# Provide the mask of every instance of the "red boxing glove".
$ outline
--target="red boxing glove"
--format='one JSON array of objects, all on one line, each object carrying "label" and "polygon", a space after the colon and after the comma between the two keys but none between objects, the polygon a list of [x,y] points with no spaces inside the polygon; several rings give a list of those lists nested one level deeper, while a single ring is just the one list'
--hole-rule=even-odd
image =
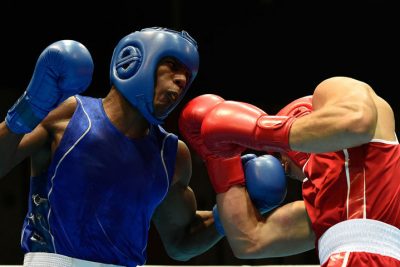
[{"label": "red boxing glove", "polygon": [[276,115],[279,116],[293,116],[297,118],[307,115],[312,112],[312,95],[302,97],[293,101],[280,110]]},{"label": "red boxing glove", "polygon": [[188,102],[184,107],[181,113],[179,118],[178,125],[180,132],[184,138],[195,151],[200,155],[202,159],[206,159],[211,154],[205,146],[204,147],[203,141],[200,135],[200,128],[205,115],[217,105],[225,101],[224,99],[216,95],[210,94],[206,94],[197,97]]},{"label": "red boxing glove", "polygon": [[[306,96],[293,101],[283,108],[277,113],[277,116],[291,116],[297,118],[305,116],[312,112],[312,95]],[[308,159],[310,155],[309,153],[289,150],[286,154],[296,165],[302,169],[304,165]]]},{"label": "red boxing glove", "polygon": [[246,149],[242,147],[236,146],[231,149],[231,147],[222,148],[214,154],[203,144],[203,140],[201,134],[201,127],[204,117],[215,107],[224,102],[224,99],[216,95],[206,94],[195,98],[185,105],[179,117],[179,129],[183,136],[188,142],[189,144],[201,157],[205,161],[210,180],[216,193],[226,192],[231,186],[240,184],[241,185],[245,184],[243,167],[241,161],[241,153]]},{"label": "red boxing glove", "polygon": [[267,114],[262,110],[255,106],[247,103],[232,101],[225,101],[217,106],[205,116],[201,129],[201,133],[204,139],[204,144],[214,152],[214,150],[219,150],[219,146],[227,146],[228,144],[244,146],[255,150],[284,152],[290,150],[289,143],[289,134],[290,128],[295,118],[291,116],[271,116]]}]

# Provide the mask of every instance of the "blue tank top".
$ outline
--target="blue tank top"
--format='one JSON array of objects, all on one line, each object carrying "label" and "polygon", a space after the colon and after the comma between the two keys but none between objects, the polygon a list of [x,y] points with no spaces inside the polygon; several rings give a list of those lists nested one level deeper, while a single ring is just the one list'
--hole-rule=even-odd
[{"label": "blue tank top", "polygon": [[146,260],[146,248],[151,218],[155,209],[164,198],[171,183],[175,164],[178,139],[176,135],[167,132],[160,126],[152,126],[148,135],[142,138],[130,139],[115,128],[106,115],[101,100],[82,96],[76,96],[78,104],[46,173],[38,177],[31,177],[29,208],[24,224],[21,243],[24,252],[52,252],[76,258],[104,263],[131,266],[143,265]]}]

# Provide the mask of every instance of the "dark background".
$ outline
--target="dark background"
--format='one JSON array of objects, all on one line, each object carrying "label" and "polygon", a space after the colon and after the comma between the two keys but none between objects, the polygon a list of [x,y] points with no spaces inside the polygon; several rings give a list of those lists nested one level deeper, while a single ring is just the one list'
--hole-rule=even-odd
[{"label": "dark background", "polygon": [[[35,1],[23,2],[3,0],[0,11],[1,46],[0,115],[4,117],[7,111],[24,90],[29,81],[37,58],[42,50],[51,43],[63,39],[73,39],[82,42],[91,52],[95,65],[93,83],[84,94],[103,98],[109,89],[109,64],[114,46],[126,34],[144,27],[161,26],[186,30],[198,41],[201,60],[199,73],[187,96],[167,120],[165,126],[168,130],[178,134],[176,120],[181,108],[189,99],[204,93],[216,93],[227,99],[249,102],[271,114],[276,112],[291,100],[310,94],[320,81],[331,76],[341,75],[350,76],[367,82],[392,105],[396,114],[400,107],[396,97],[400,57],[399,46],[399,10],[392,1],[287,1],[283,0],[213,1],[186,1],[182,0],[146,1],[60,1]],[[19,247],[20,232],[26,209],[28,190],[29,162],[25,161],[0,180],[0,264],[22,264],[22,254]],[[248,265],[277,264],[317,264],[317,257],[313,251],[285,258],[250,260],[239,260],[234,257],[225,239],[204,254],[183,263],[169,259],[155,230],[151,228],[148,249],[148,264],[185,265]],[[215,202],[215,195],[209,183],[201,160],[194,154],[192,187],[196,193],[199,209],[211,209]],[[301,198],[300,183],[289,181],[288,201]]]}]

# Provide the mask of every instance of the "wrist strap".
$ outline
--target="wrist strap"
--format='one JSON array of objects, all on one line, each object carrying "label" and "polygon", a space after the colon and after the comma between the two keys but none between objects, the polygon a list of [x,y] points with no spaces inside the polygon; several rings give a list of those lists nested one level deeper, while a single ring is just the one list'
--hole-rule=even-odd
[{"label": "wrist strap", "polygon": [[255,135],[258,143],[264,144],[264,150],[267,151],[271,150],[278,152],[286,152],[290,150],[289,138],[289,134],[291,127],[293,123],[296,118],[291,116],[273,116],[265,115],[260,117],[257,121],[257,127]]},{"label": "wrist strap", "polygon": [[216,193],[221,193],[225,192],[234,185],[245,185],[244,171],[243,168],[240,155],[229,158],[211,157],[207,158],[206,163],[207,168],[210,180]]},{"label": "wrist strap", "polygon": [[28,133],[32,131],[43,119],[47,115],[42,112],[35,112],[32,108],[32,106],[29,101],[29,97],[25,92],[16,102],[10,109],[7,114],[5,120],[6,125],[12,132],[17,134]]}]

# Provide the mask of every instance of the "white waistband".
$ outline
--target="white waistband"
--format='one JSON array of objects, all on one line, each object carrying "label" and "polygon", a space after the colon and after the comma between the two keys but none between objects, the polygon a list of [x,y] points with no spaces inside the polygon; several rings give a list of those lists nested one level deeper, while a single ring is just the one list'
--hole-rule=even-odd
[{"label": "white waistband", "polygon": [[321,237],[318,241],[320,264],[325,263],[332,254],[342,252],[364,252],[377,254],[391,257],[400,260],[400,229],[380,221],[368,219],[351,219],[339,223],[329,228]]},{"label": "white waistband", "polygon": [[124,267],[117,265],[105,264],[89,261],[77,259],[70,257],[58,254],[51,253],[37,252],[31,252],[24,255],[24,262],[23,266],[26,267]]}]

